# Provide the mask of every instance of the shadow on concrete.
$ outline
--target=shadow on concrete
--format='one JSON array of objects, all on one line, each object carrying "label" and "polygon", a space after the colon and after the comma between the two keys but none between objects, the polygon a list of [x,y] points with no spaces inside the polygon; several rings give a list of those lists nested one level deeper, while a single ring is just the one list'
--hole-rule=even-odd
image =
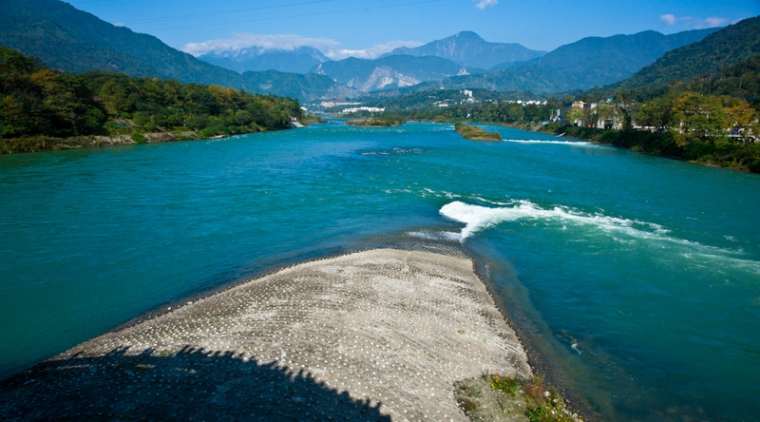
[{"label": "shadow on concrete", "polygon": [[94,357],[76,355],[66,359],[46,361],[24,372],[0,382],[0,420],[104,419],[185,420],[259,420],[264,421],[309,420],[390,421],[390,417],[380,414],[380,404],[373,405],[367,400],[352,399],[347,392],[336,391],[303,371],[295,372],[272,363],[261,363],[254,360],[245,360],[231,352],[215,352],[187,347],[176,353],[162,354],[149,349],[135,353],[121,347],[105,355]]}]

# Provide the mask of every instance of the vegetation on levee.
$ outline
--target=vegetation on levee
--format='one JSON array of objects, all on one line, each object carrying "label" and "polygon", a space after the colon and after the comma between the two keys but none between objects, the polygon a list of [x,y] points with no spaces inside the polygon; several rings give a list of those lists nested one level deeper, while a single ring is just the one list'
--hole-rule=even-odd
[{"label": "vegetation on levee", "polygon": [[553,125],[546,128],[552,132],[589,140],[596,143],[607,144],[640,152],[699,163],[712,166],[731,168],[736,170],[760,173],[760,143],[738,143],[727,138],[720,138],[709,140],[692,139],[685,143],[679,142],[679,138],[668,132],[653,132],[630,129],[619,131],[559,125]]},{"label": "vegetation on levee", "polygon": [[564,398],[557,392],[547,388],[540,377],[535,377],[529,380],[525,380],[499,375],[488,374],[480,377],[461,381],[455,384],[455,397],[460,407],[472,421],[502,421],[525,420],[532,422],[575,422],[582,421],[581,417],[570,409]]},{"label": "vegetation on levee", "polygon": [[346,123],[353,126],[378,127],[391,127],[398,126],[405,123],[406,119],[395,117],[369,117],[367,118],[357,118],[349,120]]},{"label": "vegetation on levee", "polygon": [[494,132],[490,132],[478,127],[466,124],[458,121],[455,125],[455,130],[464,138],[470,140],[493,142],[497,142],[502,140],[501,134]]},{"label": "vegetation on levee", "polygon": [[290,99],[256,95],[218,86],[203,86],[149,78],[134,78],[118,74],[95,73],[80,75],[61,73],[47,68],[13,50],[0,48],[0,153],[22,152],[124,143],[156,142],[166,140],[199,138],[289,128],[293,118],[302,119],[302,112],[298,103]]},{"label": "vegetation on levee", "polygon": [[[666,94],[642,103],[631,103],[624,111],[627,123],[622,131],[615,131],[573,127],[549,128],[559,133],[564,132],[570,135],[652,154],[745,171],[760,172],[760,144],[757,139],[760,134],[760,114],[746,99],[723,95],[708,95],[697,92],[680,90],[681,85],[676,85]],[[567,117],[572,121],[580,121],[585,126],[591,126],[596,116],[576,110]],[[631,120],[646,130],[634,130],[631,126]]]}]

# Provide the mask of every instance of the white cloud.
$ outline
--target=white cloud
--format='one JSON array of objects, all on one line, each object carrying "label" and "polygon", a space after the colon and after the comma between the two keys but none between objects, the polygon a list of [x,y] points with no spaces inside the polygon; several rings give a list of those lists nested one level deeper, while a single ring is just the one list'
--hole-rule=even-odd
[{"label": "white cloud", "polygon": [[664,14],[660,16],[660,20],[664,22],[665,24],[670,26],[674,25],[677,21],[677,17],[673,14],[667,13],[669,14]]},{"label": "white cloud", "polygon": [[421,43],[414,41],[389,41],[391,42],[382,43],[363,49],[353,49],[345,48],[331,49],[324,52],[326,56],[334,60],[338,60],[349,57],[366,58],[370,59],[378,57],[395,49],[401,47],[415,47],[421,45]]},{"label": "white cloud", "polygon": [[183,48],[184,51],[196,56],[213,51],[234,51],[252,47],[259,47],[265,49],[279,49],[292,50],[304,46],[311,46],[321,50],[336,48],[340,45],[337,41],[327,38],[306,37],[297,35],[287,34],[279,34],[269,35],[241,33],[228,38],[211,40],[186,44]]},{"label": "white cloud", "polygon": [[496,5],[498,4],[498,0],[474,0],[475,5],[478,9],[483,10]]},{"label": "white cloud", "polygon": [[685,26],[689,28],[698,29],[716,27],[725,25],[730,22],[728,19],[721,17],[716,17],[698,18],[690,16],[678,16],[671,13],[660,15],[660,20],[665,24],[669,26],[673,26],[677,24]]},{"label": "white cloud", "polygon": [[704,20],[705,27],[714,27],[721,26],[725,25],[728,21],[728,19],[720,17],[709,17]]},{"label": "white cloud", "polygon": [[229,38],[211,40],[200,42],[189,43],[184,46],[183,50],[195,56],[210,52],[222,52],[235,51],[252,47],[258,47],[266,50],[277,49],[291,50],[305,46],[313,47],[323,52],[327,57],[336,60],[348,57],[375,58],[398,47],[413,47],[422,44],[415,41],[396,41],[386,42],[362,49],[354,49],[343,47],[338,41],[328,38],[307,37],[291,34],[251,34],[241,33]]}]

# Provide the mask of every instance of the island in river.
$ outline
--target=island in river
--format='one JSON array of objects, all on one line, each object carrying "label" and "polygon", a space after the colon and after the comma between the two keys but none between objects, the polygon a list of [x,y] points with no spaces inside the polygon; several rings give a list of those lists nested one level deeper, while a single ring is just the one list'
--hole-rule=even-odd
[{"label": "island in river", "polygon": [[497,132],[490,132],[478,127],[460,122],[455,123],[455,129],[463,138],[476,141],[497,142],[502,140],[501,135]]},{"label": "island in river", "polygon": [[394,117],[385,117],[377,117],[357,118],[351,119],[346,122],[347,124],[352,126],[367,127],[391,127],[398,126],[404,123],[406,119]]},{"label": "island in river", "polygon": [[559,413],[558,421],[579,420],[558,397],[534,382],[523,346],[500,313],[485,286],[473,271],[473,263],[463,255],[392,249],[376,249],[297,265],[181,306],[169,312],[90,340],[0,384],[0,417],[5,420],[74,418],[163,419],[168,415],[181,419],[220,419],[259,418],[314,420],[407,420],[464,421],[473,415],[488,415],[490,420],[527,420],[530,413]]}]

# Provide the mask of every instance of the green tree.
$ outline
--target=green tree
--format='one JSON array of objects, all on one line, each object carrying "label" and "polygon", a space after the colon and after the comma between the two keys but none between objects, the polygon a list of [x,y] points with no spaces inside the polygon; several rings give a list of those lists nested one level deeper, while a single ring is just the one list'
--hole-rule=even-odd
[{"label": "green tree", "polygon": [[726,128],[726,115],[719,97],[706,96],[692,92],[685,92],[673,100],[673,116],[677,126],[672,128],[674,136],[678,143],[683,145],[695,140],[712,143],[725,136],[724,128]]},{"label": "green tree", "polygon": [[584,111],[578,108],[572,108],[568,111],[567,116],[567,120],[573,124],[574,124],[575,126],[576,122],[581,122],[581,126],[583,126],[585,121],[585,115]]},{"label": "green tree", "polygon": [[668,129],[673,123],[673,103],[671,97],[659,97],[653,100],[643,103],[639,108],[635,116],[636,122],[641,125],[655,128],[657,131],[662,132]]}]

